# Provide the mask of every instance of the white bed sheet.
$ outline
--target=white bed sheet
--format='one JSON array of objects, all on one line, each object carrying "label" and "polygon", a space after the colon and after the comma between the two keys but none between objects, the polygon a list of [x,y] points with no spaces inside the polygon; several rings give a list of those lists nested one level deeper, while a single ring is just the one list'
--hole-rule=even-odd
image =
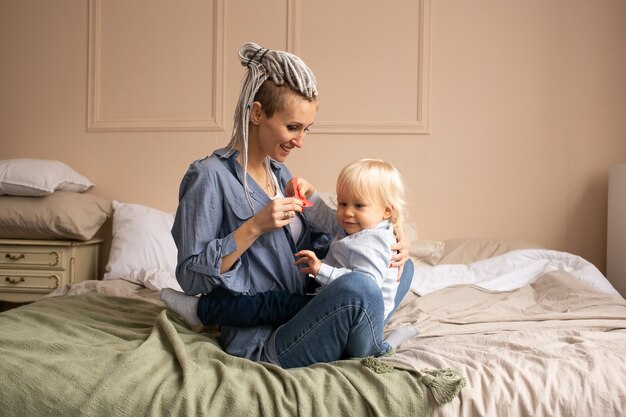
[{"label": "white bed sheet", "polygon": [[581,257],[569,253],[542,249],[519,249],[497,256],[466,264],[448,265],[442,264],[431,267],[416,267],[411,286],[411,290],[420,295],[425,295],[444,288],[456,285],[471,284],[485,289],[499,291],[506,291],[518,288],[531,283],[541,276],[552,271],[563,270],[582,281],[608,294],[619,295],[617,291],[595,266]]}]

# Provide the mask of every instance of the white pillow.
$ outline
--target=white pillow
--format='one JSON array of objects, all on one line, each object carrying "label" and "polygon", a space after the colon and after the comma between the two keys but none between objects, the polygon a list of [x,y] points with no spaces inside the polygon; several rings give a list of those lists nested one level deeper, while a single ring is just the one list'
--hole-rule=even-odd
[{"label": "white pillow", "polygon": [[177,250],[171,232],[175,215],[152,208],[137,204],[126,204],[116,201],[112,201],[113,208],[112,241],[108,262],[105,268],[104,279],[125,279],[139,283],[153,290],[159,290],[167,287],[182,291],[175,277],[175,269],[177,262]]},{"label": "white pillow", "polygon": [[22,158],[16,159],[0,160],[0,195],[29,196],[41,196],[53,193],[55,191],[83,192],[95,185],[91,181],[60,161]]}]

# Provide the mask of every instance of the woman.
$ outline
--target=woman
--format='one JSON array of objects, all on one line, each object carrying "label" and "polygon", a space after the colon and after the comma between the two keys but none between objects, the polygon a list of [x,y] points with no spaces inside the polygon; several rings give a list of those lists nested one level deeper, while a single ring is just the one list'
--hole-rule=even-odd
[{"label": "woman", "polygon": [[[286,52],[269,50],[248,42],[239,51],[240,62],[247,68],[235,114],[232,139],[226,148],[215,151],[211,156],[192,164],[181,182],[178,208],[172,232],[178,248],[177,278],[186,295],[167,292],[163,294],[165,303],[191,324],[200,323],[203,300],[194,295],[218,291],[248,294],[277,290],[305,295],[307,280],[294,263],[294,253],[304,249],[320,249],[320,235],[308,225],[300,199],[284,197],[284,188],[291,176],[284,163],[292,150],[301,147],[317,112],[317,90],[315,76],[300,58]],[[336,280],[310,302],[295,316],[281,327],[261,326],[244,328],[222,326],[220,340],[223,348],[232,355],[274,363],[287,368],[337,360],[346,357],[361,357],[385,353],[381,340],[385,320],[383,300],[379,288],[365,274],[353,273]],[[392,247],[400,252],[390,260],[395,266],[405,265],[397,298],[396,307],[407,291],[412,275],[412,264],[406,263],[408,243]]]}]

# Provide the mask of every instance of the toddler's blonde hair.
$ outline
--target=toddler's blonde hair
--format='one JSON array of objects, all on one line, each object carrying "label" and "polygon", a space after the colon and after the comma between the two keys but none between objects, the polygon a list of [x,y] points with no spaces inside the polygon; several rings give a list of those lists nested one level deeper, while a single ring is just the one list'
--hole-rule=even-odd
[{"label": "toddler's blonde hair", "polygon": [[352,194],[358,199],[368,200],[392,209],[390,221],[396,227],[401,227],[406,217],[405,186],[400,172],[389,162],[379,159],[363,158],[348,165],[341,170],[337,182],[337,192],[343,191]]}]

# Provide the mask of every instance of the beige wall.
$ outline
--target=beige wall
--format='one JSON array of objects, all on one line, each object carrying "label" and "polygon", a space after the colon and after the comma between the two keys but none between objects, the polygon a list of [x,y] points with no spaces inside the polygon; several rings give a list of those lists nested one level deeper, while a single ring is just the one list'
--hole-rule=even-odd
[{"label": "beige wall", "polygon": [[292,156],[289,165],[293,172],[312,180],[320,189],[332,189],[336,172],[346,163],[361,156],[376,156],[393,161],[404,173],[410,190],[411,218],[423,239],[478,237],[521,239],[582,255],[604,270],[606,245],[607,173],[610,164],[626,161],[626,1],[552,0],[398,1],[390,12],[381,13],[375,0],[346,2],[346,8],[337,9],[337,2],[293,0],[253,1],[225,1],[149,2],[7,0],[0,3],[0,158],[27,157],[63,160],[97,184],[91,192],[112,199],[175,210],[178,184],[189,163],[226,143],[231,125],[232,109],[243,70],[237,65],[236,52],[242,42],[252,40],[272,48],[297,50],[317,73],[321,93],[318,132],[308,136],[305,149]]}]

